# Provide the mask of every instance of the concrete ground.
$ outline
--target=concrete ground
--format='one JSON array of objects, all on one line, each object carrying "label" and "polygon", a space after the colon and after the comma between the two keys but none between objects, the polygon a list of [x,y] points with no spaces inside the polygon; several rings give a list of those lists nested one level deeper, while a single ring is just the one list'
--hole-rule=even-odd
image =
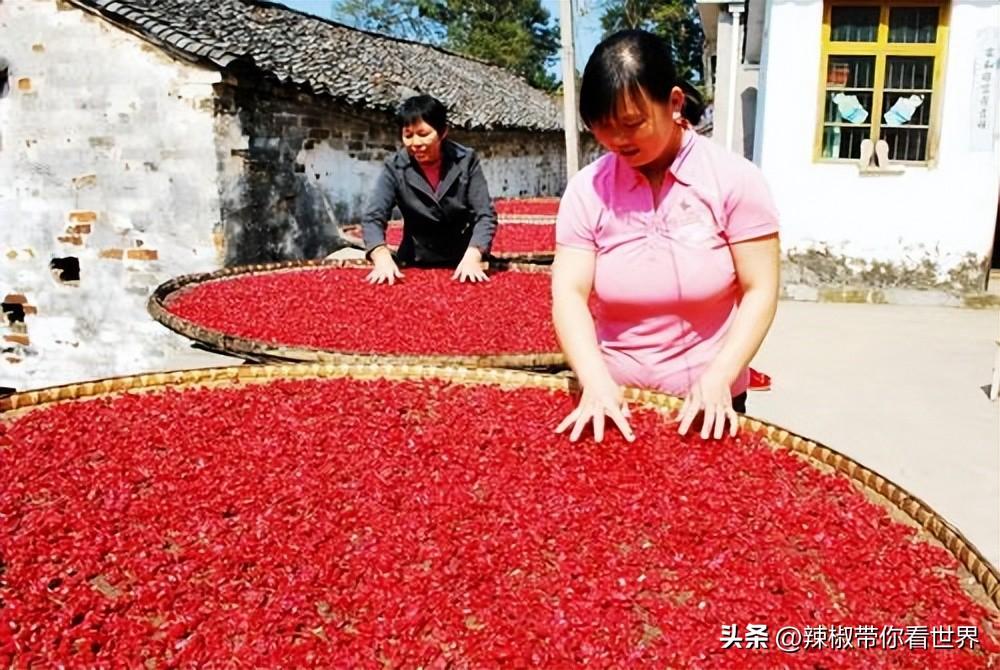
[{"label": "concrete ground", "polygon": [[1000,331],[1000,316],[996,311],[885,305],[781,302],[773,328],[753,365],[772,376],[772,391],[749,393],[748,413],[836,449],[910,491],[959,529],[995,565],[1000,565],[1000,410],[996,401],[991,402],[982,387],[989,384]]},{"label": "concrete ground", "polygon": [[[772,391],[750,393],[748,413],[836,449],[890,479],[923,500],[966,535],[994,565],[1000,565],[1000,410],[981,388],[989,383],[1000,330],[1000,315],[995,311],[926,307],[795,302],[781,302],[776,321],[753,365],[773,377]],[[240,360],[193,350],[170,361],[169,369],[239,364]]]}]

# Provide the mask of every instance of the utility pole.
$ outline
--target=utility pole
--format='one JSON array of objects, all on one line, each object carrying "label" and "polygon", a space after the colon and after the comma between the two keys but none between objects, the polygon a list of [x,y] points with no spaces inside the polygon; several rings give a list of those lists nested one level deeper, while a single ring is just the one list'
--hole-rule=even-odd
[{"label": "utility pole", "polygon": [[561,32],[563,75],[563,92],[564,122],[566,151],[567,181],[575,175],[579,168],[579,158],[578,151],[579,135],[577,123],[577,94],[575,86],[575,59],[573,18],[573,0],[560,0],[560,24]]},{"label": "utility pole", "polygon": [[735,116],[739,107],[736,100],[737,90],[737,80],[740,67],[742,43],[741,26],[740,16],[744,8],[743,3],[731,3],[729,7],[732,22],[731,33],[731,61],[729,65],[729,75],[726,111],[725,146],[730,150],[742,154],[742,148],[738,149],[733,146],[735,131]]}]

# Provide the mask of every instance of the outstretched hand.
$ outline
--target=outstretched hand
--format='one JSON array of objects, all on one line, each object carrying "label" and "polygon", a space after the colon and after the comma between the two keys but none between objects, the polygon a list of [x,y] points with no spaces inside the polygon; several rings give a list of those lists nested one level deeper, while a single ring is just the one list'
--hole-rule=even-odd
[{"label": "outstretched hand", "polygon": [[387,283],[391,285],[400,279],[404,278],[403,274],[399,269],[386,247],[381,247],[373,251],[371,256],[374,266],[373,270],[366,276],[366,281],[371,284],[378,284]]},{"label": "outstretched hand", "polygon": [[704,414],[700,437],[707,440],[710,436],[721,440],[725,430],[725,422],[729,421],[729,435],[735,437],[738,427],[738,417],[732,406],[731,386],[719,375],[707,370],[698,381],[692,386],[685,399],[679,414],[680,423],[679,434],[685,435],[700,412]]},{"label": "outstretched hand", "polygon": [[569,436],[571,442],[577,441],[589,421],[593,423],[594,436],[595,442],[602,442],[605,431],[605,418],[609,417],[628,442],[632,442],[636,438],[627,420],[630,414],[624,399],[622,388],[609,377],[601,382],[584,387],[580,401],[575,409],[560,423],[554,432],[562,434],[568,427],[573,426]]},{"label": "outstretched hand", "polygon": [[490,281],[483,266],[481,252],[476,247],[470,247],[465,253],[452,276],[452,279],[462,282],[468,281],[472,283]]}]

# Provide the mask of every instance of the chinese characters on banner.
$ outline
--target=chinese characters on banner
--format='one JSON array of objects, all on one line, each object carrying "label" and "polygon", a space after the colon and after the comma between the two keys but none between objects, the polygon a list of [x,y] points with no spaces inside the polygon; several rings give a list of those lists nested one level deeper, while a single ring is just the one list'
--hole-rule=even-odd
[{"label": "chinese characters on banner", "polygon": [[982,29],[977,32],[972,98],[972,131],[971,151],[992,151],[1000,101],[997,96],[998,68],[1000,64],[1000,28],[991,27]]}]

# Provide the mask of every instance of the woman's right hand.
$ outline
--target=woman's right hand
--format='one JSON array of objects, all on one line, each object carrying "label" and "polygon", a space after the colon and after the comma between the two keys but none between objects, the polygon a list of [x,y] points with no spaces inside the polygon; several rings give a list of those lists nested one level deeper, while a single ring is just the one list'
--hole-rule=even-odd
[{"label": "woman's right hand", "polygon": [[594,438],[596,442],[601,442],[604,436],[605,417],[609,417],[618,428],[627,441],[631,442],[636,438],[626,418],[630,415],[624,400],[622,388],[609,376],[584,386],[581,398],[576,408],[560,423],[554,432],[562,434],[571,424],[573,428],[570,434],[570,442],[577,441],[588,422],[593,422]]},{"label": "woman's right hand", "polygon": [[395,263],[387,247],[381,246],[372,251],[371,256],[374,266],[373,270],[366,276],[366,282],[373,284],[378,284],[387,283],[391,285],[398,279],[403,279],[404,276]]}]

